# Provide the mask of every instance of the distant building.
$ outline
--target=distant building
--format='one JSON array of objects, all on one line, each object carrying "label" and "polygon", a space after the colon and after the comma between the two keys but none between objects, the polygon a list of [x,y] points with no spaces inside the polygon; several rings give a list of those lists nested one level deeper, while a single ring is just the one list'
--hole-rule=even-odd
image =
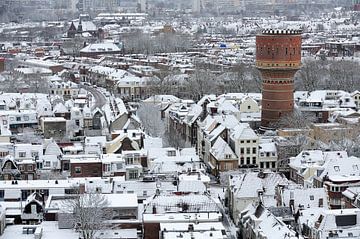
[{"label": "distant building", "polygon": [[5,58],[1,58],[0,56],[0,73],[4,71],[5,71]]}]

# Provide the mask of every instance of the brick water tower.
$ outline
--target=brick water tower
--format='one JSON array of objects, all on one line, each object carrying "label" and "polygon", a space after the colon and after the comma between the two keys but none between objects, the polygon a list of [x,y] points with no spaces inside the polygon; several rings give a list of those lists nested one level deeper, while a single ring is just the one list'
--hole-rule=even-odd
[{"label": "brick water tower", "polygon": [[301,65],[301,30],[280,30],[266,29],[256,36],[256,67],[261,72],[262,78],[262,101],[261,128],[264,129],[271,128],[281,117],[292,112],[294,107],[294,98],[293,94],[294,88],[294,76],[300,67]]}]

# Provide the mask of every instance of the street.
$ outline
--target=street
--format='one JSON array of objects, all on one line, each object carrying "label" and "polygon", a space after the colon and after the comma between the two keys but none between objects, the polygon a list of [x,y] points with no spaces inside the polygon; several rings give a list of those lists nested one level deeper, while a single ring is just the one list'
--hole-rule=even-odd
[{"label": "street", "polygon": [[82,88],[86,90],[92,94],[95,99],[95,103],[92,107],[92,111],[93,110],[98,107],[100,109],[105,105],[107,101],[105,96],[95,88],[91,87],[93,86],[80,85],[80,88]]}]

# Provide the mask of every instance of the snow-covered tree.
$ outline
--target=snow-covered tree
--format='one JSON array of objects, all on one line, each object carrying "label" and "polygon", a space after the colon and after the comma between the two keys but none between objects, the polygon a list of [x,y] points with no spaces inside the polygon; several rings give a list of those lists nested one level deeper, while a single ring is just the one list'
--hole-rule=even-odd
[{"label": "snow-covered tree", "polygon": [[110,219],[109,213],[106,209],[109,203],[104,195],[96,192],[91,192],[83,194],[78,193],[74,197],[64,202],[64,207],[70,212],[72,212],[71,216],[71,220],[75,223],[75,227],[80,233],[82,239],[95,239],[95,233],[101,230],[105,227],[104,221]]},{"label": "snow-covered tree", "polygon": [[142,128],[149,136],[154,137],[163,137],[163,136],[165,132],[165,124],[162,120],[161,118],[160,109],[157,105],[150,103],[142,103],[138,109],[137,112],[138,117],[141,119]]}]

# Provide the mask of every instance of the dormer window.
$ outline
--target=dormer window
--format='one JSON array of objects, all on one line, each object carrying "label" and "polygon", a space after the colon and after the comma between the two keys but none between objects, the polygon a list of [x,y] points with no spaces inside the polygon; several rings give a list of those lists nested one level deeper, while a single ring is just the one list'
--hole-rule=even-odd
[{"label": "dormer window", "polygon": [[339,172],[340,170],[339,166],[334,166],[334,168],[335,172]]}]

